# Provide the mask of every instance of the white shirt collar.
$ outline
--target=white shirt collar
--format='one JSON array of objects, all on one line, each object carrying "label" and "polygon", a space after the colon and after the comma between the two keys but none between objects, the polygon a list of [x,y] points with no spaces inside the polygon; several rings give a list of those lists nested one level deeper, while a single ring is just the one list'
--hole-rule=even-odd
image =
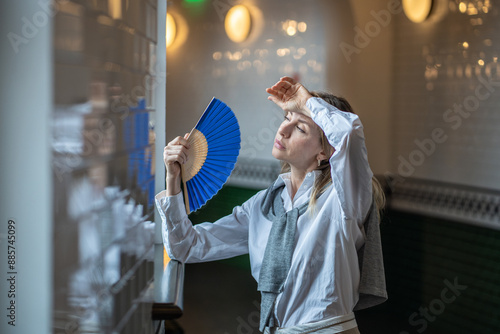
[{"label": "white shirt collar", "polygon": [[307,173],[301,185],[297,191],[292,202],[291,197],[291,172],[280,174],[275,184],[277,186],[284,184],[287,191],[283,191],[281,196],[282,196],[284,207],[286,211],[290,210],[294,207],[299,206],[308,201],[317,176],[321,175],[321,171],[317,170],[313,170],[312,172]]}]

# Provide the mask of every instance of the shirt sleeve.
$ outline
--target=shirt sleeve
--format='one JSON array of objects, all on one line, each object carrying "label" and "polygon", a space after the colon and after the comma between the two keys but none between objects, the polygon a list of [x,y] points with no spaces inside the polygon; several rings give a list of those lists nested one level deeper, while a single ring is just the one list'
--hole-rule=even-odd
[{"label": "shirt sleeve", "polygon": [[313,97],[308,100],[306,104],[311,111],[311,116],[315,123],[319,125],[324,132],[330,144],[334,147],[335,151],[330,159],[332,179],[333,184],[338,194],[344,214],[348,219],[353,219],[361,224],[366,216],[371,205],[372,199],[372,178],[373,174],[369,166],[363,131],[363,126],[359,118],[356,114],[341,111],[320,98]]},{"label": "shirt sleeve", "polygon": [[238,206],[234,208],[232,214],[222,218],[213,223],[204,223],[193,226],[186,213],[182,193],[172,196],[166,196],[166,192],[164,191],[156,195],[155,199],[156,205],[162,220],[162,236],[164,245],[170,257],[184,263],[206,262],[228,258],[248,253],[248,215],[243,206]]}]

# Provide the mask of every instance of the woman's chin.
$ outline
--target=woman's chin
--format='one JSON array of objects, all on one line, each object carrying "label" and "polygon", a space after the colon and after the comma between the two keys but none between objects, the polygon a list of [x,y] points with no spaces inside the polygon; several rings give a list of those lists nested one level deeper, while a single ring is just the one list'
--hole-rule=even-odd
[{"label": "woman's chin", "polygon": [[284,163],[289,164],[289,162],[281,155],[272,154],[274,158],[280,162],[280,163]]},{"label": "woman's chin", "polygon": [[281,151],[274,147],[273,146],[272,155],[272,156],[278,160],[282,161],[283,159],[283,155]]}]

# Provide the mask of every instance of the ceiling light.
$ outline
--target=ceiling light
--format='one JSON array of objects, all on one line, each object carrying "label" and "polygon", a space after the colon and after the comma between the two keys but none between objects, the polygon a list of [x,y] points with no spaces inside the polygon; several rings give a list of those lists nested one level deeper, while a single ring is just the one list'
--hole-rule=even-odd
[{"label": "ceiling light", "polygon": [[246,40],[250,32],[251,28],[251,16],[249,10],[245,6],[241,5],[236,5],[229,10],[226,16],[225,21],[225,29],[226,33],[230,39],[234,42],[238,43],[242,42]]},{"label": "ceiling light", "polygon": [[403,0],[402,3],[405,14],[411,22],[420,23],[426,20],[429,16],[431,12],[433,4],[433,0]]}]

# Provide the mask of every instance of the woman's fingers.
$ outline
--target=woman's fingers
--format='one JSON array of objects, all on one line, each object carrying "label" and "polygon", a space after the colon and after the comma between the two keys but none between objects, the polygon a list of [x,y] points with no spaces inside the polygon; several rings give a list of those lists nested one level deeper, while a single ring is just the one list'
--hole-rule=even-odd
[{"label": "woman's fingers", "polygon": [[268,100],[272,101],[273,102],[280,107],[283,108],[283,102],[278,98],[272,95],[270,96],[268,96]]},{"label": "woman's fingers", "polygon": [[[186,138],[184,138],[180,136],[178,136],[170,142],[169,142],[167,146],[170,146],[181,145],[187,148],[188,150],[190,147],[190,146],[187,140],[187,138],[185,135]],[[189,135],[188,133],[187,135]]]},{"label": "woman's fingers", "polygon": [[290,77],[283,77],[275,84],[265,91],[271,95],[267,98],[276,104],[285,111],[300,112],[308,116],[310,115],[310,111],[305,108],[307,100],[312,96],[306,88],[294,79]]},{"label": "woman's fingers", "polygon": [[189,157],[188,152],[190,145],[187,140],[188,134],[186,134],[184,138],[179,136],[175,138],[165,146],[164,151],[164,162],[167,168],[171,166],[176,163],[184,164],[188,161]]},{"label": "woman's fingers", "polygon": [[164,151],[164,159],[166,164],[172,164],[176,162],[180,164],[185,164],[188,160],[188,155],[187,150],[185,147],[178,145],[174,146],[167,146]]},{"label": "woman's fingers", "polygon": [[282,80],[276,85],[282,89],[286,90],[290,89],[293,85],[293,84],[287,81],[283,80]]},{"label": "woman's fingers", "polygon": [[277,98],[281,100],[285,97],[284,96],[283,92],[279,91],[272,88],[268,88],[267,87],[266,92]]},{"label": "woman's fingers", "polygon": [[284,95],[286,93],[290,86],[289,84],[285,84],[285,83],[280,82],[274,85],[270,88],[271,91],[277,93],[275,94],[280,94]]},{"label": "woman's fingers", "polygon": [[290,77],[285,76],[285,77],[280,78],[280,81],[284,81],[289,83],[293,85],[297,84],[298,82],[294,79]]},{"label": "woman's fingers", "polygon": [[187,159],[187,155],[188,156],[185,148],[179,146],[176,146],[172,147],[167,147],[167,150],[165,151],[167,158],[167,159],[177,161],[175,162],[183,163],[188,160]]},{"label": "woman's fingers", "polygon": [[280,81],[275,84],[270,88],[266,89],[266,92],[277,97],[278,98],[283,101],[287,100],[293,97],[297,92],[299,87],[296,86],[300,85],[293,79],[289,77],[282,77]]}]

